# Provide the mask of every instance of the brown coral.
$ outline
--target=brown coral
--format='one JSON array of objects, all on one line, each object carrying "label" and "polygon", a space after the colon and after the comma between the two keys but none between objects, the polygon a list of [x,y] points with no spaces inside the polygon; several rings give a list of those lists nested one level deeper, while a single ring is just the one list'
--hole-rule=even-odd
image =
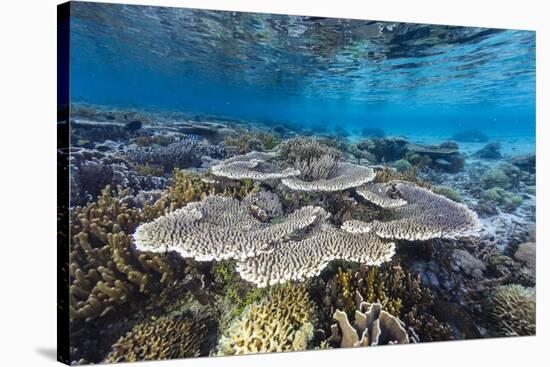
[{"label": "brown coral", "polygon": [[306,291],[301,285],[290,285],[275,290],[264,300],[251,305],[243,313],[240,318],[233,323],[226,335],[221,338],[218,344],[218,354],[225,355],[290,351],[305,350],[308,342],[312,337],[313,333],[312,318],[312,304]]},{"label": "brown coral", "polygon": [[113,349],[104,361],[107,363],[113,363],[180,358],[200,356],[201,346],[205,340],[207,335],[207,328],[204,321],[181,317],[162,317],[155,321],[139,325],[122,337],[113,345]]}]

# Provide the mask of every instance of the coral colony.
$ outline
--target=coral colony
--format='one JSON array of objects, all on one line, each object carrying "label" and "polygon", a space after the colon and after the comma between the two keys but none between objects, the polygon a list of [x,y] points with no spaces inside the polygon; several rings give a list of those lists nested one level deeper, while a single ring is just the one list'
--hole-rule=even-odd
[{"label": "coral colony", "polygon": [[[142,67],[143,57],[129,60],[147,70],[174,57],[185,61],[177,71],[189,73],[200,60],[201,70],[211,68],[233,55],[216,53],[219,47],[246,56],[247,62],[263,61],[254,68],[231,69],[239,60],[231,59],[218,79],[230,79],[238,75],[248,84],[246,104],[236,107],[240,92],[218,91],[211,96],[233,95],[219,112],[205,113],[202,89],[197,89],[197,104],[153,107],[145,102],[106,106],[101,100],[125,100],[125,93],[97,101],[86,93],[86,76],[75,74],[75,88],[82,91],[70,106],[70,147],[59,149],[60,161],[67,161],[70,200],[58,218],[69,224],[69,233],[58,233],[69,245],[67,308],[70,329],[69,364],[86,364],[403,344],[535,334],[536,236],[535,229],[536,161],[532,135],[496,134],[480,120],[477,131],[463,118],[464,128],[435,115],[429,129],[445,128],[439,135],[421,131],[422,118],[413,116],[405,123],[360,115],[379,99],[364,102],[353,116],[326,116],[323,103],[309,108],[322,116],[299,115],[285,118],[266,102],[255,102],[265,90],[288,103],[276,88],[291,85],[322,91],[329,90],[347,66],[365,62],[369,74],[400,67],[398,61],[429,48],[431,58],[461,44],[462,28],[437,26],[397,25],[390,29],[385,22],[356,34],[364,23],[319,23],[306,17],[261,16],[177,9],[142,16],[155,8],[78,3],[74,8],[74,39],[91,47],[88,36],[101,37],[91,26],[97,21],[116,38],[118,29],[148,30],[133,40],[142,46],[136,55],[153,47],[154,60]],[[377,83],[355,87],[362,74],[355,70],[336,96],[345,101],[347,86],[390,98],[400,89],[391,75],[373,76]],[[459,101],[461,91],[423,94],[417,90],[403,94],[417,105],[444,97]],[[270,45],[259,43],[252,54],[229,39],[218,44],[228,25],[245,45],[259,37]],[[501,32],[479,34],[491,49],[505,42],[517,42],[519,36]],[[257,74],[268,55],[283,57],[276,83],[273,70]],[[251,116],[266,105],[270,117],[244,117],[232,113],[252,104]],[[183,53],[167,48],[173,38],[198,47]],[[354,39],[348,47],[345,39],[329,48],[335,28]],[[287,50],[300,54],[308,66],[300,69],[295,57],[284,58]],[[143,25],[166,16],[161,32]],[[365,46],[359,41],[379,28],[384,30]],[[380,109],[394,112],[397,100],[385,100]],[[166,65],[156,80],[159,84],[172,69]],[[179,95],[196,87],[189,80],[184,91],[166,89]],[[75,70],[93,68],[78,58]],[[178,24],[194,26],[162,35]],[[116,20],[129,24],[111,29],[109,23]],[[212,53],[195,60],[203,46]],[[524,91],[524,81],[517,81],[512,89]],[[208,106],[216,106],[218,97],[207,97]],[[470,29],[467,38],[472,43],[477,30]],[[297,39],[312,43],[308,52]],[[327,73],[333,76],[326,80],[311,80]],[[352,55],[374,47],[372,54]],[[303,30],[295,40],[289,34]],[[254,32],[242,30],[254,24]]]}]

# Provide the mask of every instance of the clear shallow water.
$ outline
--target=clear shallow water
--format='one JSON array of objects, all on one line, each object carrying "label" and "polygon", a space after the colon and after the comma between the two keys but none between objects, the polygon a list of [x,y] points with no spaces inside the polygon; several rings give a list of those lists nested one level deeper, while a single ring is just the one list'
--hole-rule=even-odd
[{"label": "clear shallow water", "polygon": [[285,122],[314,126],[318,124],[340,126],[350,131],[367,127],[381,127],[389,134],[448,135],[457,130],[477,128],[493,136],[535,136],[535,32],[525,31],[409,24],[403,23],[196,10],[189,9],[78,3],[71,3],[71,101],[114,106],[181,111],[271,122]]}]

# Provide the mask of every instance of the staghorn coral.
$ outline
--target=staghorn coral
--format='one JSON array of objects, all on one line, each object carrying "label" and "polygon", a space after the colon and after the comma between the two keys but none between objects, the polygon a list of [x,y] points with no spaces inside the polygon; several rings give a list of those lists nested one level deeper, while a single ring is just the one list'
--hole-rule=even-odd
[{"label": "staghorn coral", "polygon": [[328,178],[337,168],[338,163],[342,155],[340,151],[323,144],[314,139],[299,137],[282,142],[280,151],[282,158],[299,170],[301,179],[307,181],[319,180]]},{"label": "staghorn coral", "polygon": [[326,192],[340,191],[359,186],[373,180],[375,176],[374,171],[368,167],[343,162],[339,162],[329,177],[312,181],[306,181],[296,177],[285,178],[281,181],[284,185],[293,190],[299,191]]},{"label": "staghorn coral", "polygon": [[141,222],[149,220],[163,212],[163,208],[146,205],[145,209],[130,208],[117,197],[112,195],[108,185],[97,201],[84,207],[75,207],[71,212],[71,225],[70,280],[69,294],[70,300],[70,321],[81,320],[90,321],[114,311],[118,306],[126,304],[134,295],[158,293],[172,281],[174,274],[168,261],[163,255],[135,254],[131,236],[127,234],[132,232]]},{"label": "staghorn coral", "polygon": [[336,259],[344,259],[348,261],[362,262],[371,265],[378,265],[391,259],[394,254],[394,243],[382,240],[372,234],[354,234],[343,231],[323,222],[313,228],[309,237],[298,241],[289,241],[276,244],[270,252],[265,252],[241,261],[237,264],[237,269],[243,279],[250,281],[261,287],[294,280],[301,280],[318,275],[329,262]]},{"label": "staghorn coral", "polygon": [[392,218],[388,221],[375,221],[367,223],[355,220],[344,223],[342,228],[353,233],[364,233],[372,231],[382,238],[412,240],[426,240],[436,238],[444,238],[451,239],[463,236],[476,235],[481,227],[476,214],[464,205],[453,201],[431,191],[406,182],[391,182],[385,185],[388,192],[394,192],[408,204],[391,209]]},{"label": "staghorn coral", "polygon": [[290,285],[275,290],[265,299],[248,307],[242,314],[240,318],[233,322],[227,333],[221,337],[218,346],[218,355],[232,355],[258,353],[292,351],[305,350],[309,341],[313,337],[312,312],[312,304],[304,287],[296,285]]},{"label": "staghorn coral", "polygon": [[103,362],[108,363],[133,362],[138,361],[172,359],[188,357],[196,357],[200,355],[201,347],[207,336],[207,328],[204,320],[195,320],[188,318],[179,316],[177,317],[161,317],[155,321],[142,324],[135,327],[129,332],[123,336],[113,345],[112,350]]},{"label": "staghorn coral", "polygon": [[514,336],[535,335],[536,331],[536,297],[534,288],[526,288],[518,284],[511,284],[513,285],[497,286],[490,294],[486,307],[494,327],[494,331],[497,336]]},{"label": "staghorn coral", "polygon": [[271,245],[298,230],[310,226],[320,217],[326,214],[322,208],[309,206],[304,207],[288,215],[283,222],[271,225],[263,223],[255,218],[250,212],[249,205],[245,202],[240,202],[235,199],[218,196],[210,196],[199,202],[189,204],[183,208],[138,227],[134,235],[136,246],[140,251],[148,251],[157,252],[176,251],[184,257],[192,257],[200,261],[220,260],[232,258],[243,259],[271,250]]},{"label": "staghorn coral", "polygon": [[231,158],[211,167],[212,174],[215,176],[236,180],[248,179],[261,181],[268,180],[274,180],[298,175],[300,172],[297,170],[289,168],[282,169],[272,162],[273,156],[267,153],[255,152],[251,152],[247,154]]},{"label": "staghorn coral", "polygon": [[363,301],[362,297],[357,293],[357,301],[358,305],[354,317],[354,325],[352,326],[345,311],[336,310],[332,318],[338,322],[331,327],[332,335],[326,342],[335,344],[343,348],[365,346],[372,346],[390,344],[408,344],[410,341],[404,323],[394,316],[382,309],[382,305],[378,303],[374,303],[370,304]]},{"label": "staghorn coral", "polygon": [[223,147],[209,144],[206,140],[197,140],[189,138],[185,138],[177,142],[172,143],[168,145],[155,148],[140,148],[126,151],[126,157],[131,161],[141,165],[154,165],[163,167],[165,172],[169,172],[176,168],[201,167],[205,161],[205,157],[220,159],[225,157],[226,153]]}]

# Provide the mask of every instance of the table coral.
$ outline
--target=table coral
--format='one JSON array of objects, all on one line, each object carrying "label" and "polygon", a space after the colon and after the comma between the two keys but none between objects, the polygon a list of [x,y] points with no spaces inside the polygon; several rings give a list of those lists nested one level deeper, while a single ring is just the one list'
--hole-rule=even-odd
[{"label": "table coral", "polygon": [[455,238],[463,236],[475,235],[479,232],[480,224],[476,214],[464,205],[453,201],[443,196],[410,183],[402,182],[391,182],[386,185],[386,190],[394,192],[408,204],[391,209],[392,216],[390,220],[384,221],[373,221],[368,223],[355,220],[344,223],[343,229],[356,233],[366,233],[372,231],[382,238],[412,240],[424,240],[436,238]]}]

